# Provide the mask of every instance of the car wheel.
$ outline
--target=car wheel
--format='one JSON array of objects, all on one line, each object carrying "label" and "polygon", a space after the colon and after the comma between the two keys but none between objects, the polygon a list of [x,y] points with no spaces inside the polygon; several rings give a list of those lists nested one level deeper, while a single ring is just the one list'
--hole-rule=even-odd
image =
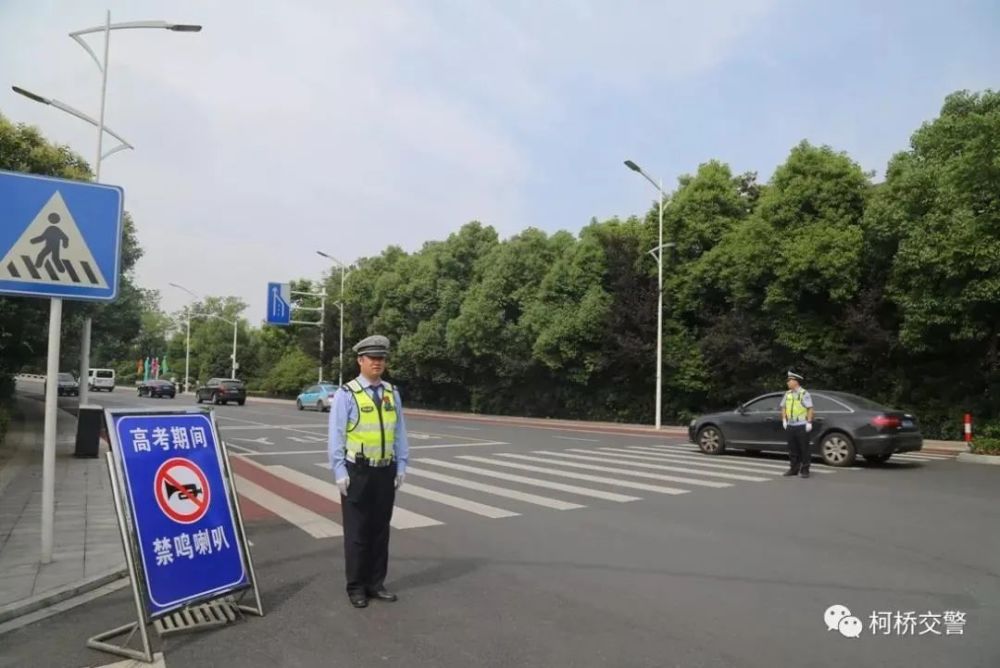
[{"label": "car wheel", "polygon": [[296,399],[296,404],[297,410],[301,411],[305,410],[303,405],[299,399]]},{"label": "car wheel", "polygon": [[200,404],[202,403],[202,399],[200,394],[196,393],[196,404]]},{"label": "car wheel", "polygon": [[885,463],[891,458],[891,453],[887,454],[880,454],[864,455],[865,460],[870,463],[880,465]]},{"label": "car wheel", "polygon": [[237,403],[240,406],[244,406],[245,404],[245,400],[238,400]]},{"label": "car wheel", "polygon": [[834,432],[825,436],[821,443],[820,449],[822,458],[825,464],[830,466],[841,467],[851,466],[856,461],[856,450],[852,440],[846,434],[839,432]]},{"label": "car wheel", "polygon": [[318,401],[316,405],[316,408],[317,412],[325,412],[325,408],[323,403],[322,401]]},{"label": "car wheel", "polygon": [[699,449],[705,454],[716,455],[722,454],[725,450],[725,439],[720,429],[714,426],[707,426],[698,431],[697,441]]},{"label": "car wheel", "polygon": [[215,405],[221,405],[222,403],[221,398],[218,394],[214,394],[212,400]]}]

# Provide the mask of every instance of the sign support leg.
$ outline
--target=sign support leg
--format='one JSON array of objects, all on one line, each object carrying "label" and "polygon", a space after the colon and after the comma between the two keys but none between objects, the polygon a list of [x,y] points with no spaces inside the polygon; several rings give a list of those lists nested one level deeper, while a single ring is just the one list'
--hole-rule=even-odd
[{"label": "sign support leg", "polygon": [[[118,477],[112,453],[108,451],[106,455],[116,516],[119,525],[136,611],[137,621],[116,628],[91,637],[87,642],[87,647],[124,657],[152,663],[153,659],[147,626],[144,619],[135,561],[132,548],[126,537],[129,535],[124,513]],[[126,647],[138,630],[142,646],[141,651]],[[129,632],[129,634],[120,646],[106,641]]]},{"label": "sign support leg", "polygon": [[52,563],[54,535],[54,483],[57,427],[58,395],[58,381],[61,335],[62,309],[62,299],[54,298],[50,300],[50,314],[45,393],[45,405],[43,443],[42,513],[41,520],[41,563],[46,564]]},{"label": "sign support leg", "polygon": [[[229,454],[225,442],[220,439],[219,444],[222,450],[222,461],[224,465],[224,473],[229,494],[236,516],[236,524],[239,534],[238,539],[242,544],[247,563],[256,609],[239,603],[239,610],[260,616],[264,615],[256,576],[251,553],[246,536],[242,514],[229,460]],[[217,434],[218,432],[214,411],[211,418]]]}]

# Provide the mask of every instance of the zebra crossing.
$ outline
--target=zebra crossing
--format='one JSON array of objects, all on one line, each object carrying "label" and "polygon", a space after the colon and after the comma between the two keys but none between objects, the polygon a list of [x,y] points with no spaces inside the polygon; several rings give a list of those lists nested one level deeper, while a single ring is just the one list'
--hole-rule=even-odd
[{"label": "zebra crossing", "polygon": [[[516,517],[535,510],[560,512],[578,510],[597,504],[624,504],[661,496],[671,497],[768,482],[781,476],[789,464],[780,460],[744,457],[708,457],[690,445],[659,444],[610,447],[600,445],[510,452],[459,454],[445,458],[436,453],[414,456],[407,469],[407,480],[398,493],[391,526],[404,530],[440,526],[461,517],[494,520]],[[244,455],[232,456],[232,466],[244,516],[249,520],[277,519],[294,525],[314,539],[342,537],[339,492],[330,478],[328,462],[314,462],[315,474],[280,464],[266,464]],[[895,454],[891,460],[911,464],[925,464],[954,458],[931,453]],[[841,469],[816,466],[811,469],[822,476],[848,474],[866,468],[860,465]],[[407,508],[416,502],[421,510],[435,507],[434,517]]]}]

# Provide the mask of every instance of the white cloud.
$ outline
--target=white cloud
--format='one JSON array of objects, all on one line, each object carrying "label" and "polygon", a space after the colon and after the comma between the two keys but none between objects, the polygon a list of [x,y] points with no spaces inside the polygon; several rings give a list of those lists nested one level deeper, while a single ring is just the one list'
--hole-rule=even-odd
[{"label": "white cloud", "polygon": [[[237,295],[249,302],[252,322],[262,316],[265,282],[319,274],[327,268],[314,252],[318,247],[348,259],[377,253],[392,242],[414,250],[425,240],[441,238],[474,217],[511,234],[532,221],[523,185],[546,166],[531,142],[538,132],[559,134],[561,121],[575,114],[573,92],[581,87],[625,95],[693,76],[726,60],[734,41],[766,13],[770,0],[691,3],[519,2],[295,2],[163,3],[117,0],[110,3],[115,21],[155,18],[204,23],[204,32],[194,35],[150,31],[113,33],[107,123],[135,144],[136,151],[116,155],[104,164],[104,180],[123,185],[146,252],[137,271],[141,284],[162,290],[166,309],[178,308],[187,297],[166,285],[173,280],[204,294]],[[105,3],[94,0],[67,3],[50,0],[0,8],[0,84],[15,83],[96,114],[98,75],[93,63],[65,33],[101,21]],[[5,91],[0,94],[0,109],[13,119],[40,125],[47,135],[92,156],[95,140],[91,128]]]}]

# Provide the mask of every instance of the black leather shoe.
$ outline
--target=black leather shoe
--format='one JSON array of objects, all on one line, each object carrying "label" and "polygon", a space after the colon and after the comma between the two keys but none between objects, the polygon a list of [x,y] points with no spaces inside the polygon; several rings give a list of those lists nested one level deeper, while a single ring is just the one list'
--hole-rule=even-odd
[{"label": "black leather shoe", "polygon": [[356,608],[366,608],[368,605],[368,597],[363,594],[350,594],[349,599],[352,606]]},{"label": "black leather shoe", "polygon": [[398,600],[398,598],[396,594],[390,592],[384,588],[379,589],[379,590],[369,593],[370,598],[386,602],[394,602]]},{"label": "black leather shoe", "polygon": [[782,474],[784,478],[785,477],[790,477],[794,476],[798,474],[798,472],[791,469]]},{"label": "black leather shoe", "polygon": [[801,478],[808,478],[811,476],[810,475],[809,471],[803,471],[799,474]]}]

